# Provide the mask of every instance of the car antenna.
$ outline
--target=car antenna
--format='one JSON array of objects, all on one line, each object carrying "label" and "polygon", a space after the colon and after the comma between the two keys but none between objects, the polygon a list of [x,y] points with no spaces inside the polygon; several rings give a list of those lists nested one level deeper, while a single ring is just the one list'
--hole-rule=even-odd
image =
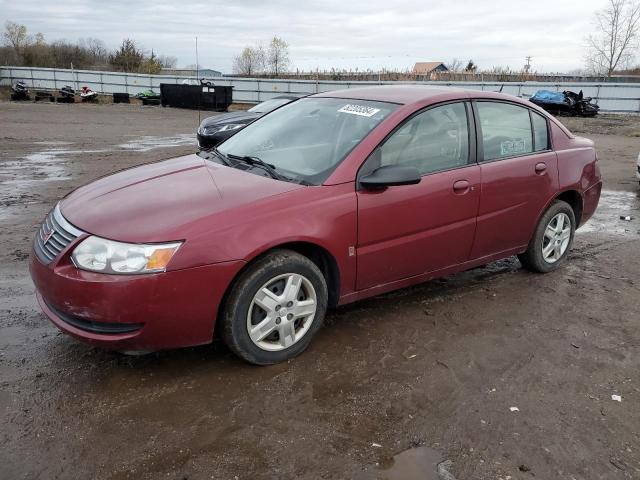
[{"label": "car antenna", "polygon": [[199,77],[199,72],[198,49],[198,38],[196,35],[195,40],[195,45],[196,67],[196,75],[199,89],[198,102],[198,125],[197,127],[198,129],[201,122],[201,108],[202,92],[202,88],[201,83]]}]

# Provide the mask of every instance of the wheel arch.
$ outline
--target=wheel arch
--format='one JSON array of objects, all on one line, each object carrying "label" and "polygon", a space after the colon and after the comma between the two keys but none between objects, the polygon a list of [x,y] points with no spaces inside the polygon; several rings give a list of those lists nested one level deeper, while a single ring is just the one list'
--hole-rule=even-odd
[{"label": "wheel arch", "polygon": [[538,214],[531,235],[530,241],[532,239],[538,224],[544,214],[555,201],[560,200],[564,201],[570,205],[573,211],[576,222],[576,228],[580,225],[583,209],[583,199],[581,193],[573,189],[568,189],[558,193],[548,201]]},{"label": "wheel arch", "polygon": [[272,252],[278,250],[290,250],[298,253],[310,259],[320,270],[325,278],[327,284],[328,298],[328,306],[333,307],[337,306],[340,294],[340,270],[337,262],[335,258],[328,250],[317,243],[310,241],[289,241],[270,246],[264,250],[254,253],[251,257],[247,259],[246,263],[236,274],[225,290],[219,305],[217,314],[215,331],[222,322],[219,321],[230,293],[237,283],[239,278],[260,259]]},{"label": "wheel arch", "polygon": [[584,207],[582,195],[576,190],[567,190],[558,194],[550,203],[545,209],[545,212],[548,207],[553,201],[560,200],[564,201],[569,204],[572,208],[576,222],[576,228],[581,225],[582,215]]}]

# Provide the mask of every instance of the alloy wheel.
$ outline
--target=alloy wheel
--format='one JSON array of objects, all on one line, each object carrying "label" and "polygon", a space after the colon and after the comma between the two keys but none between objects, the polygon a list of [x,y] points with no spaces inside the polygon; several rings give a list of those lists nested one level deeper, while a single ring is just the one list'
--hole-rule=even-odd
[{"label": "alloy wheel", "polygon": [[542,255],[545,261],[551,264],[556,262],[562,258],[566,251],[569,245],[571,237],[571,220],[567,214],[561,212],[554,216],[547,225],[544,232],[542,243]]},{"label": "alloy wheel", "polygon": [[247,330],[253,343],[261,349],[269,351],[280,351],[288,348],[302,339],[312,325],[317,310],[317,298],[315,290],[312,284],[305,276],[294,273],[287,273],[273,278],[263,285],[254,296],[247,314]]}]

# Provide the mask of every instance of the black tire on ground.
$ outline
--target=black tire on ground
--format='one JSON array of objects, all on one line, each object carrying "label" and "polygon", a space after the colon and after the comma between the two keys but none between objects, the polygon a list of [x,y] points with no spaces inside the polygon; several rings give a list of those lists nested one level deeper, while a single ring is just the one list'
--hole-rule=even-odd
[{"label": "black tire on ground", "polygon": [[[576,228],[575,214],[571,206],[567,203],[557,199],[546,211],[540,219],[533,236],[526,251],[518,256],[521,263],[528,270],[539,273],[547,273],[557,269],[565,263],[573,242]],[[549,262],[544,258],[543,251],[544,234],[547,227],[554,217],[560,213],[565,213],[570,220],[570,233],[569,242],[564,252],[560,258],[554,262]]]},{"label": "black tire on ground", "polygon": [[[258,260],[239,276],[232,286],[232,290],[225,301],[220,319],[221,323],[220,333],[227,346],[240,357],[250,363],[258,365],[267,365],[282,362],[297,356],[306,349],[316,332],[321,328],[327,308],[328,291],[324,276],[317,266],[308,258],[293,251],[283,249],[270,252]],[[280,275],[294,273],[304,276],[312,285],[316,295],[316,313],[309,328],[302,338],[289,347],[279,351],[269,351],[261,348],[253,342],[249,335],[247,324],[247,318],[251,304],[255,295],[261,287]]]}]

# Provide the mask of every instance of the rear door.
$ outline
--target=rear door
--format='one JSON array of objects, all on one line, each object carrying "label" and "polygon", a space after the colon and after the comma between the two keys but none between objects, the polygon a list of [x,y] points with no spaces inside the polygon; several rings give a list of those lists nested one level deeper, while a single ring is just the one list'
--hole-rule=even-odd
[{"label": "rear door", "polygon": [[471,255],[474,259],[504,252],[527,245],[533,233],[539,214],[558,189],[557,157],[550,147],[547,118],[521,105],[492,101],[478,101],[473,103],[478,129],[478,156],[482,181],[476,235]]},{"label": "rear door", "polygon": [[360,290],[447,267],[467,260],[472,245],[479,199],[480,168],[475,162],[475,136],[469,122],[470,106],[461,101],[432,107],[413,116],[392,133],[372,154],[361,169],[359,176],[363,176],[382,166],[397,164],[417,167],[423,176],[418,185],[395,186],[380,190],[358,189],[357,289]]}]

